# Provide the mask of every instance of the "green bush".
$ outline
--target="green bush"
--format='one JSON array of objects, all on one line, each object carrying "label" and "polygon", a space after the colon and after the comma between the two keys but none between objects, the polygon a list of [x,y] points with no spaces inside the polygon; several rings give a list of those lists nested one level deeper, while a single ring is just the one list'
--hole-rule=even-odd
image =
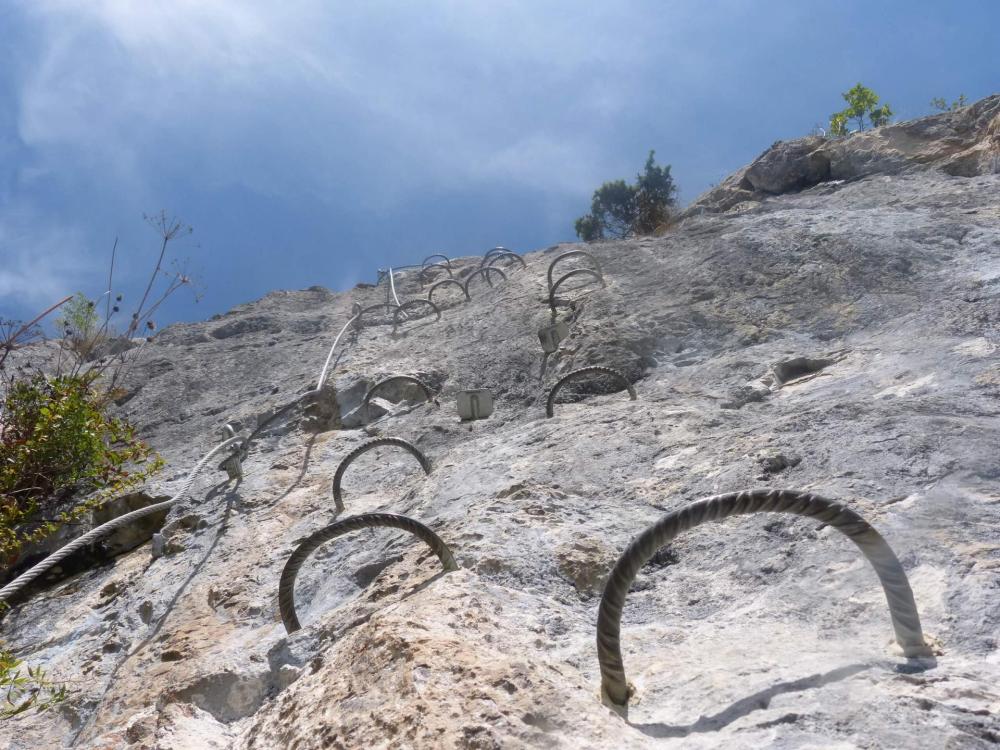
[{"label": "green bush", "polygon": [[606,182],[593,193],[591,212],[575,220],[575,231],[584,242],[611,238],[622,238],[632,235],[650,234],[669,221],[669,210],[675,203],[676,188],[670,174],[670,165],[658,166],[655,162],[655,151],[650,151],[643,172],[637,175],[637,181],[634,186],[622,180]]},{"label": "green bush", "polygon": [[[116,495],[124,494],[140,486],[163,464],[137,436],[127,421],[108,415],[107,397],[94,389],[90,377],[65,375],[52,378],[37,374],[30,378],[11,382],[0,406],[0,554],[7,563],[13,561],[25,544],[45,539],[61,525],[72,521]],[[73,497],[85,499],[68,502]]]},{"label": "green bush", "polygon": [[58,686],[50,682],[41,667],[32,668],[26,665],[0,644],[0,689],[4,694],[4,704],[0,705],[0,720],[6,719],[33,708],[38,711],[43,711],[64,700],[67,694],[65,686]]},{"label": "green bush", "polygon": [[859,130],[864,130],[866,117],[872,127],[879,127],[888,123],[893,113],[888,104],[879,105],[879,96],[872,90],[859,83],[841,95],[848,105],[845,109],[830,116],[830,134],[835,135],[846,135],[848,131],[848,123],[853,120],[857,123]]},{"label": "green bush", "polygon": [[958,98],[949,105],[945,99],[940,97],[932,98],[930,105],[932,108],[940,111],[955,111],[967,105],[968,101],[966,96],[964,94],[960,94]]}]

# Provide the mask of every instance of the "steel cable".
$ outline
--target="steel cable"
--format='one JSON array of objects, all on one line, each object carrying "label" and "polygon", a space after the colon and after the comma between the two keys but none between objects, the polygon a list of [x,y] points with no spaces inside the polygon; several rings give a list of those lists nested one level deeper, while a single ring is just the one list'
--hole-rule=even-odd
[{"label": "steel cable", "polygon": [[0,602],[5,602],[41,575],[75,552],[85,547],[100,538],[138,519],[169,508],[187,494],[198,474],[217,453],[243,439],[238,436],[227,439],[213,448],[195,465],[177,492],[167,500],[119,516],[95,528],[64,546],[44,559],[9,583],[0,590]]}]

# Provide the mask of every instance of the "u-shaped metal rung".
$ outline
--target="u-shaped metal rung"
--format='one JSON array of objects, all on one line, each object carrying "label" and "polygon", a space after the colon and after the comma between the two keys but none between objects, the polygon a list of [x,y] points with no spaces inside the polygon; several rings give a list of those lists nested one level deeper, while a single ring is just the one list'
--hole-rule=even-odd
[{"label": "u-shaped metal rung", "polygon": [[603,276],[599,271],[581,268],[573,270],[559,278],[550,289],[549,298],[549,303],[552,315],[556,317],[557,313],[555,302],[557,290],[563,283],[574,276],[583,275],[588,275],[598,280],[601,284],[602,288],[606,286]]},{"label": "u-shaped metal rung", "polygon": [[407,375],[394,375],[377,382],[368,389],[363,398],[362,407],[367,410],[370,400],[377,390],[393,382],[405,381],[414,384],[423,391],[427,401],[433,401],[434,395],[430,388],[418,378]]},{"label": "u-shaped metal rung", "polygon": [[491,266],[487,266],[475,270],[468,278],[465,283],[464,287],[467,297],[471,298],[468,290],[472,280],[478,276],[483,276],[489,285],[493,287],[493,284],[489,277],[489,273],[498,273],[504,281],[507,281],[507,275],[501,270]]},{"label": "u-shaped metal rung", "polygon": [[458,566],[450,549],[431,529],[416,520],[402,515],[381,513],[367,513],[340,520],[314,533],[301,542],[285,563],[279,582],[278,599],[281,618],[287,633],[291,634],[301,628],[297,615],[294,600],[294,587],[297,574],[310,555],[324,543],[349,532],[367,528],[382,527],[401,529],[415,535],[429,546],[441,562],[446,573],[457,570]]},{"label": "u-shaped metal rung", "polygon": [[897,642],[907,657],[932,656],[931,650],[925,641],[915,601],[904,570],[889,545],[861,516],[845,506],[814,494],[800,491],[763,489],[713,496],[700,500],[667,515],[633,539],[616,563],[607,581],[598,612],[597,629],[597,648],[602,680],[602,695],[618,706],[627,704],[631,691],[625,674],[620,645],[620,621],[628,590],[637,573],[657,551],[681,533],[702,523],[732,516],[764,512],[785,512],[817,519],[843,533],[855,543],[875,570],[885,593]]},{"label": "u-shaped metal rung", "polygon": [[595,373],[609,375],[619,380],[625,385],[631,400],[637,400],[637,394],[632,384],[623,373],[615,369],[604,366],[587,366],[570,372],[557,381],[548,394],[546,409],[547,418],[553,417],[555,400],[558,391],[569,381],[586,374]]},{"label": "u-shaped metal rung", "polygon": [[555,258],[550,264],[547,271],[547,286],[550,290],[553,284],[552,280],[555,267],[558,263],[566,259],[574,257],[584,257],[590,260],[593,264],[597,272],[602,274],[602,270],[600,264],[594,256],[587,251],[581,250],[575,250],[564,253]]},{"label": "u-shaped metal rung", "polygon": [[481,262],[480,267],[492,267],[496,263],[504,259],[511,259],[515,260],[520,264],[522,268],[527,268],[526,263],[520,255],[512,251],[504,251],[485,258]]},{"label": "u-shaped metal rung", "polygon": [[361,455],[377,447],[388,446],[401,448],[415,457],[426,474],[431,473],[431,464],[425,455],[417,448],[407,441],[400,438],[390,437],[382,437],[367,441],[350,452],[341,462],[336,470],[333,482],[333,495],[337,511],[344,511],[344,505],[342,499],[342,480],[348,466]]},{"label": "u-shaped metal rung", "polygon": [[396,318],[396,312],[400,309],[397,305],[390,303],[379,303],[363,309],[358,312],[357,317],[357,325],[360,326],[363,324],[363,315],[378,310],[383,310],[392,311],[394,322]]},{"label": "u-shaped metal rung", "polygon": [[460,289],[461,289],[467,301],[471,299],[465,286],[458,280],[451,278],[446,278],[433,284],[428,291],[427,299],[432,302],[433,293],[438,288],[445,285],[455,285]]},{"label": "u-shaped metal rung", "polygon": [[483,255],[483,260],[484,260],[495,254],[499,253],[508,252],[512,252],[507,248],[502,246],[498,246],[486,251]]},{"label": "u-shaped metal rung", "polygon": [[429,261],[435,258],[441,258],[445,263],[450,270],[451,266],[450,259],[446,255],[438,253],[439,254],[433,254],[424,259],[421,265],[423,267],[427,266]]},{"label": "u-shaped metal rung", "polygon": [[393,317],[393,325],[394,329],[400,325],[399,316],[405,313],[405,310],[419,304],[428,305],[432,308],[436,316],[435,323],[441,319],[441,312],[437,305],[427,299],[417,298],[405,302],[394,310]]},{"label": "u-shaped metal rung", "polygon": [[426,280],[426,274],[433,269],[443,269],[451,279],[453,275],[451,267],[442,263],[432,263],[421,268],[418,277],[422,286]]}]

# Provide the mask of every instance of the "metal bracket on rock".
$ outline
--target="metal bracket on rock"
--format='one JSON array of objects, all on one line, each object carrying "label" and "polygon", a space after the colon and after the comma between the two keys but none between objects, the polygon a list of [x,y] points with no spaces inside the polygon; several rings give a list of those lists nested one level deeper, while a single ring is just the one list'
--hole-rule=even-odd
[{"label": "metal bracket on rock", "polygon": [[556,352],[558,350],[560,342],[568,336],[569,332],[568,324],[565,321],[561,320],[553,324],[543,327],[538,331],[538,335],[543,351],[548,354]]},{"label": "metal bracket on rock", "polygon": [[456,397],[456,404],[459,415],[462,421],[468,421],[488,418],[494,411],[494,399],[492,394],[489,390],[481,389],[459,391]]}]

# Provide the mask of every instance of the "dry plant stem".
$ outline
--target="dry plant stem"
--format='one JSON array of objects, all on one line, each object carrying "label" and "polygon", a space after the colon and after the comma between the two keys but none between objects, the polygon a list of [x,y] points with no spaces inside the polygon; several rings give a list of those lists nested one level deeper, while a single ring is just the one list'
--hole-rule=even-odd
[{"label": "dry plant stem", "polygon": [[17,347],[17,340],[39,322],[55,310],[72,299],[72,294],[48,308],[29,322],[23,325],[2,344],[3,353],[0,357],[0,367],[3,364],[10,352]]}]

